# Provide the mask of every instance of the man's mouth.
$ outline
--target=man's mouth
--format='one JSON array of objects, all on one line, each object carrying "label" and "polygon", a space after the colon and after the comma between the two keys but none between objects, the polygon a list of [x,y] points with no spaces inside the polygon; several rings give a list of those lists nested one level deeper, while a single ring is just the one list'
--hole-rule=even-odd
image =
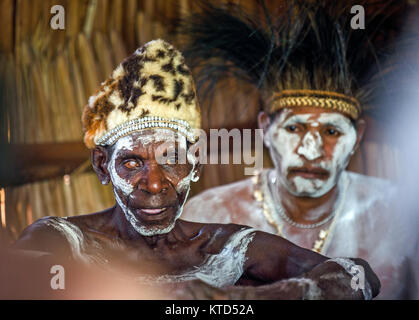
[{"label": "man's mouth", "polygon": [[306,179],[319,179],[324,180],[328,178],[330,173],[326,170],[319,168],[307,168],[303,167],[301,168],[293,168],[289,170],[290,177],[291,176],[300,176]]},{"label": "man's mouth", "polygon": [[164,212],[169,208],[167,207],[163,207],[161,208],[148,208],[138,209],[136,210],[138,214],[152,215],[156,215],[160,214]]}]

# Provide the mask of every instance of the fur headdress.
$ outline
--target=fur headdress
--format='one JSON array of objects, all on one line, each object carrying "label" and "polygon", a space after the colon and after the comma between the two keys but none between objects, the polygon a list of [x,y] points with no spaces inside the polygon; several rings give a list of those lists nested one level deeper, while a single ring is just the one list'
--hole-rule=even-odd
[{"label": "fur headdress", "polygon": [[109,79],[103,82],[98,92],[91,97],[83,112],[84,141],[88,148],[93,148],[97,145],[110,145],[120,138],[133,132],[149,128],[167,128],[185,135],[189,142],[193,142],[195,138],[193,129],[199,129],[201,125],[201,116],[191,72],[185,64],[183,56],[173,46],[162,40],[153,40],[137,50],[117,67]]}]

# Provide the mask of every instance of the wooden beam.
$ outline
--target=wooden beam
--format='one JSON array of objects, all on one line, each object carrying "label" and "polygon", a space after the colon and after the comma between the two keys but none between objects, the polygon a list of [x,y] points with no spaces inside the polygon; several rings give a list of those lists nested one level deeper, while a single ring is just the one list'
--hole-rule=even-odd
[{"label": "wooden beam", "polygon": [[89,159],[89,152],[82,142],[78,142],[53,143],[31,144],[4,144],[0,145],[0,151],[1,155],[0,164],[0,187],[13,186],[59,177],[72,172],[82,164]]}]

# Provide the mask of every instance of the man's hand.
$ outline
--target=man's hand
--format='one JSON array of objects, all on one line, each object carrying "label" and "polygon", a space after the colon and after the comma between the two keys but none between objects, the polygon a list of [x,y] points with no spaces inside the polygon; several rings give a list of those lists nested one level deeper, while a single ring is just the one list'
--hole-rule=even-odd
[{"label": "man's hand", "polygon": [[[304,276],[314,280],[322,290],[324,299],[370,299],[377,296],[379,293],[381,285],[377,276],[366,261],[358,258],[353,258],[349,259],[345,258],[338,258],[334,259],[331,259],[317,266]],[[353,287],[353,280],[355,276],[364,276],[363,288]],[[352,273],[353,268],[358,266],[361,266],[363,270],[363,275]]]},{"label": "man's hand", "polygon": [[[367,263],[361,259],[344,259],[332,259],[318,265],[310,271],[299,277],[276,282],[270,285],[266,285],[257,287],[235,287],[227,290],[229,299],[285,299],[289,300],[294,299],[323,300],[364,299],[374,297],[378,295],[380,287],[380,282],[378,278]],[[364,290],[351,287],[353,275],[349,272],[351,266],[360,265],[363,267],[365,276],[365,288]],[[365,292],[367,296],[363,296]]]}]

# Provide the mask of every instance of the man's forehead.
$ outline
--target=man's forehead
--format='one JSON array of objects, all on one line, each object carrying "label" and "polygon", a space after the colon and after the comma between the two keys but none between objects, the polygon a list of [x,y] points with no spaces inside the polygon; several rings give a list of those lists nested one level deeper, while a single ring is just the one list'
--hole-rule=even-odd
[{"label": "man's forehead", "polygon": [[312,122],[327,123],[335,121],[350,123],[350,119],[345,115],[334,110],[329,110],[321,108],[315,107],[304,107],[300,108],[289,108],[283,109],[277,118],[279,123],[289,122],[293,121],[304,122]]},{"label": "man's forehead", "polygon": [[144,144],[155,142],[169,142],[186,143],[186,137],[174,131],[169,129],[159,128],[152,129],[146,129],[136,132],[132,134],[134,141],[139,143]]},{"label": "man's forehead", "polygon": [[158,128],[154,129],[147,129],[132,133],[131,134],[121,138],[116,142],[113,148],[115,150],[138,151],[142,149],[150,147],[150,145],[157,146],[164,144],[168,146],[175,145],[179,147],[186,146],[186,137],[171,130],[167,129],[161,129]]}]

